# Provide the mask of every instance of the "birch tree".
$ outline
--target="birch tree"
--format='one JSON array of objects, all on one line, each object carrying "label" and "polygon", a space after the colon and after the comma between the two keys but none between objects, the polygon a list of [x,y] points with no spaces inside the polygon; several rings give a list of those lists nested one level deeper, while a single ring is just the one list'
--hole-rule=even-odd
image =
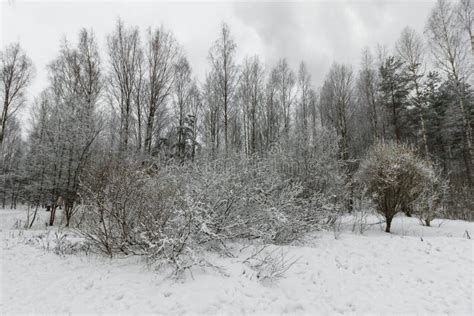
[{"label": "birch tree", "polygon": [[474,32],[473,28],[474,18],[474,1],[470,0],[460,0],[456,8],[458,21],[462,30],[467,36],[468,40],[470,40],[472,53],[474,57]]},{"label": "birch tree", "polygon": [[298,73],[298,92],[296,117],[296,121],[298,125],[299,134],[302,139],[303,143],[307,144],[310,134],[309,126],[310,122],[311,115],[311,95],[312,91],[311,84],[311,76],[308,71],[305,63],[301,61]]},{"label": "birch tree", "polygon": [[275,70],[275,76],[276,92],[278,101],[282,110],[283,115],[283,119],[282,134],[287,140],[290,133],[292,112],[294,104],[296,84],[296,80],[294,72],[290,68],[286,60],[287,59],[281,59],[278,63]]}]

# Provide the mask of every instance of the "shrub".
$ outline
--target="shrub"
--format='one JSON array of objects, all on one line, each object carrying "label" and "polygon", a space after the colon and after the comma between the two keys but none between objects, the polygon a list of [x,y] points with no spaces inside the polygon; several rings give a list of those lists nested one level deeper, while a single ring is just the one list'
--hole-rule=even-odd
[{"label": "shrub", "polygon": [[[169,181],[165,187],[162,182],[158,182],[150,176],[150,171],[137,163],[112,160],[105,165],[90,171],[88,176],[81,184],[81,207],[84,219],[78,229],[97,249],[111,256],[115,253],[120,252],[125,254],[140,253],[148,247],[147,242],[161,237],[163,228],[169,219],[173,210],[171,206],[176,193],[173,182]],[[143,238],[145,234],[149,240],[145,242]]]},{"label": "shrub", "polygon": [[423,225],[430,226],[432,220],[441,214],[448,188],[448,184],[443,178],[440,171],[435,169],[429,169],[424,173],[423,188],[417,199],[413,202],[413,206],[415,213],[418,217]]},{"label": "shrub", "polygon": [[407,205],[412,205],[421,195],[425,187],[425,182],[428,177],[427,173],[433,172],[430,164],[418,158],[410,147],[406,145],[393,142],[382,142],[374,145],[361,165],[359,172],[359,180],[365,187],[366,193],[375,205],[377,211],[385,217],[386,221],[386,232],[390,232],[391,224],[393,217]]},{"label": "shrub", "polygon": [[237,239],[259,239],[266,243],[285,244],[293,241],[309,230],[318,229],[326,225],[328,216],[334,213],[341,204],[325,192],[330,176],[326,174],[318,191],[313,183],[309,191],[299,176],[290,176],[284,157],[277,152],[267,157],[248,157],[232,153],[227,158],[218,158],[211,161],[199,160],[192,162],[151,162],[143,163],[115,160],[91,170],[81,183],[81,223],[77,229],[95,249],[110,256],[120,253],[142,255],[154,262],[165,262],[173,264],[179,272],[200,261],[201,251],[212,249],[228,253],[226,242]]}]

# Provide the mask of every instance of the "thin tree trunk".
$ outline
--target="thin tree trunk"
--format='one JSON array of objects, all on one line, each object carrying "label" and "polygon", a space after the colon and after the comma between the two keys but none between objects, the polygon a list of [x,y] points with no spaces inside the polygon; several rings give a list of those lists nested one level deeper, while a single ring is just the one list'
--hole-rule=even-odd
[{"label": "thin tree trunk", "polygon": [[390,233],[392,221],[393,217],[387,217],[386,220],[386,227],[385,232]]},{"label": "thin tree trunk", "polygon": [[150,113],[148,117],[147,126],[146,126],[145,145],[145,152],[150,153],[151,153],[151,145],[153,128],[154,118],[154,113]]},{"label": "thin tree trunk", "polygon": [[39,206],[40,205],[36,204],[35,210],[31,223],[30,223],[28,228],[31,229],[35,221],[37,214],[37,213]]},{"label": "thin tree trunk", "polygon": [[51,211],[50,216],[49,226],[53,226],[54,224],[55,218],[55,214],[57,206],[56,203],[53,202],[51,207]]}]

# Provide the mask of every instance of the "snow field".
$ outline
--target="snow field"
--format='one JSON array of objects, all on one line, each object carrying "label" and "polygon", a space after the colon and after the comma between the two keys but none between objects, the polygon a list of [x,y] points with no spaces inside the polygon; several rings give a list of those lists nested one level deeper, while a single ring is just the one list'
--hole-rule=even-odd
[{"label": "snow field", "polygon": [[[420,226],[417,219],[400,216],[394,219],[392,235],[382,232],[379,224],[371,225],[364,235],[351,232],[353,217],[344,217],[339,238],[335,240],[333,232],[313,233],[296,245],[277,248],[271,246],[263,250],[262,254],[272,251],[276,254],[284,253],[286,258],[297,260],[282,278],[273,281],[257,278],[257,272],[244,262],[260,247],[236,242],[231,244],[230,248],[235,257],[231,258],[208,253],[207,260],[220,269],[195,267],[179,279],[169,277],[170,271],[163,269],[156,271],[136,257],[110,259],[93,254],[57,255],[42,248],[22,242],[26,236],[45,232],[41,217],[35,230],[22,232],[12,228],[17,220],[23,218],[24,211],[0,210],[2,246],[1,259],[1,291],[0,310],[2,314],[23,313],[102,313],[141,314],[148,313],[174,315],[189,314],[222,314],[226,315],[255,314],[395,314],[428,314],[473,315],[473,241],[466,238],[466,231],[474,236],[474,224],[462,221],[435,220],[432,227]],[[377,223],[380,219],[371,215],[368,219],[369,224]]]}]

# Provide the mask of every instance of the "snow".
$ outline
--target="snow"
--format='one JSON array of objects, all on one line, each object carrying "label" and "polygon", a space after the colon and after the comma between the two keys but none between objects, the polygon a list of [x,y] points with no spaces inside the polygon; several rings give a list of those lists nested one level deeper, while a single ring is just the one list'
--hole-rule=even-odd
[{"label": "snow", "polygon": [[275,252],[283,251],[288,258],[298,259],[282,279],[262,282],[248,264],[243,263],[258,246],[235,243],[230,245],[234,258],[223,257],[210,253],[206,258],[221,270],[197,267],[179,279],[171,278],[166,268],[156,271],[136,257],[111,259],[91,254],[57,255],[37,245],[26,244],[27,237],[45,232],[44,222],[48,213],[41,211],[41,218],[33,230],[24,231],[13,228],[16,221],[24,218],[24,210],[0,210],[0,224],[2,244],[1,261],[1,291],[0,310],[2,314],[21,313],[102,313],[217,314],[334,314],[339,313],[362,314],[381,314],[392,313],[473,315],[473,241],[466,238],[466,231],[474,237],[474,224],[462,221],[435,220],[432,227],[421,227],[417,219],[401,216],[394,218],[392,234],[384,233],[377,223],[380,219],[374,216],[368,216],[369,230],[362,235],[351,232],[354,217],[344,217],[340,236],[335,240],[333,231],[311,234],[298,244],[283,247]]}]

